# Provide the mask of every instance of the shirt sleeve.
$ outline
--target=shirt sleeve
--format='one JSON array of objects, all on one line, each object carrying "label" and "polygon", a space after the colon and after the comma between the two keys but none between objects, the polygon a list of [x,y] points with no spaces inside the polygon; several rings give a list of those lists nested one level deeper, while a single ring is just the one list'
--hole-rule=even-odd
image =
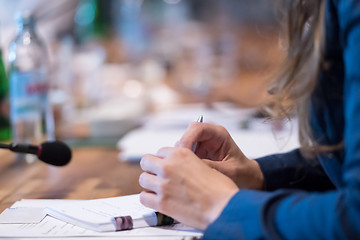
[{"label": "shirt sleeve", "polygon": [[335,190],[321,193],[310,193],[305,191],[293,190],[279,190],[272,192],[268,192],[248,190],[240,190],[229,202],[221,214],[206,230],[203,237],[205,239],[274,239],[325,239],[329,240],[334,239],[357,239],[360,235],[360,230],[358,226],[360,195],[358,189],[356,193],[353,188],[336,191]]},{"label": "shirt sleeve", "polygon": [[337,10],[343,53],[343,57],[345,68],[344,99],[344,112],[345,118],[344,141],[345,154],[341,169],[342,177],[341,186],[336,190],[331,190],[323,192],[313,192],[287,189],[270,192],[247,190],[240,190],[229,202],[221,214],[206,230],[204,234],[204,239],[328,239],[359,239],[360,233],[359,223],[360,217],[360,133],[359,129],[360,115],[360,5],[358,0],[331,0]]},{"label": "shirt sleeve", "polygon": [[281,188],[292,188],[313,191],[321,191],[330,190],[335,188],[330,180],[317,160],[313,160],[305,159],[298,149],[296,149],[290,152],[282,154],[277,154],[263,157],[256,160],[259,164],[264,176],[264,190],[271,191]]}]

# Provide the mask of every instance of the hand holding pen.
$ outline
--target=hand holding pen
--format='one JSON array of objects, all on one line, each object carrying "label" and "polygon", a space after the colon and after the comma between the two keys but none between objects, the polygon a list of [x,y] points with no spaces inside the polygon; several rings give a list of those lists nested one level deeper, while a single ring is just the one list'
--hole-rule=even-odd
[{"label": "hand holding pen", "polygon": [[[173,224],[178,222],[176,221],[170,217],[159,212],[156,212],[157,220],[158,218],[157,225],[157,226]],[[202,123],[203,121],[203,115],[200,115],[196,121]],[[194,153],[197,147],[197,143],[196,142],[193,146],[192,150]]]},{"label": "hand holding pen", "polygon": [[[193,151],[198,155],[204,154],[212,148],[214,144],[219,138],[214,138],[208,139],[208,137],[213,135],[213,129],[219,129],[214,125],[203,123],[203,117],[199,116],[198,122],[191,123],[176,147],[166,147],[159,149],[155,155],[149,154],[143,156],[140,163],[141,167],[144,171],[140,176],[139,181],[140,185],[145,189],[140,195],[140,200],[142,204],[155,210],[172,217],[185,224],[200,229],[205,229],[210,223],[216,219],[226,204],[234,194],[239,190],[233,181],[219,171],[215,171],[208,165],[203,157],[196,156]],[[221,147],[221,144],[215,144],[215,146]]]}]

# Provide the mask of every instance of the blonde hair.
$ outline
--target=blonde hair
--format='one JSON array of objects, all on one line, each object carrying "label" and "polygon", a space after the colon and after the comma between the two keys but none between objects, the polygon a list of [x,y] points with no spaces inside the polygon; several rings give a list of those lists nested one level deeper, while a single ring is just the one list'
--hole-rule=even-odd
[{"label": "blonde hair", "polygon": [[315,152],[333,150],[335,146],[320,146],[313,137],[309,121],[309,104],[311,96],[316,86],[319,69],[322,61],[324,33],[324,19],[325,3],[321,0],[282,0],[282,4],[286,7],[285,15],[287,26],[287,55],[277,75],[276,79],[269,88],[269,92],[272,96],[270,101],[264,109],[274,117],[279,118],[291,118],[295,113],[299,120],[299,138],[302,152],[306,155],[313,156]]}]

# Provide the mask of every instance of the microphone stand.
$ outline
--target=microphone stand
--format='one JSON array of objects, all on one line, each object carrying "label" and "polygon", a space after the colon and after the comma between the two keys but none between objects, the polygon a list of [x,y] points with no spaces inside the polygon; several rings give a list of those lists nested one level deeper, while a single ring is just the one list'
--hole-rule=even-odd
[{"label": "microphone stand", "polygon": [[0,148],[4,149],[8,149],[14,152],[21,153],[26,153],[33,154],[37,155],[39,151],[39,147],[34,145],[22,144],[16,144],[12,143],[10,144],[6,144],[0,143]]},{"label": "microphone stand", "polygon": [[0,148],[3,149],[10,149],[10,145],[6,144],[0,143]]}]

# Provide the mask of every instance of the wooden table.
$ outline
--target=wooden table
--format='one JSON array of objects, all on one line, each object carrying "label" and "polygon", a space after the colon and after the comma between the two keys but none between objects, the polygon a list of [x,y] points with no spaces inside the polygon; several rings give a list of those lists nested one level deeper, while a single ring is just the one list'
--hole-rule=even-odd
[{"label": "wooden table", "polygon": [[67,166],[61,167],[51,166],[39,161],[30,164],[22,162],[15,161],[14,154],[5,150],[0,152],[0,212],[9,207],[15,202],[24,198],[29,199],[91,199],[109,197],[139,193],[142,189],[138,183],[138,178],[142,171],[138,163],[125,163],[118,160],[118,149],[99,147],[84,147],[73,149],[73,156],[71,161]]}]

